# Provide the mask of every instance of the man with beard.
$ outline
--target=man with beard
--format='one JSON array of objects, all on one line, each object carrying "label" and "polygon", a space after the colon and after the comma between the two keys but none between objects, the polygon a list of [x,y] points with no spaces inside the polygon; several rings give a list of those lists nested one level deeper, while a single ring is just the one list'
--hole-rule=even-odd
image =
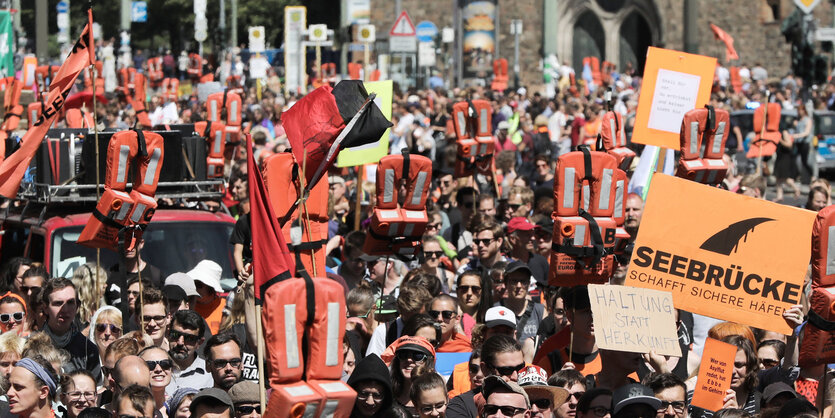
[{"label": "man with beard", "polygon": [[625,213],[625,221],[624,226],[626,230],[630,235],[633,242],[636,238],[642,214],[644,202],[640,195],[633,193],[629,193],[626,198]]},{"label": "man with beard", "polygon": [[212,376],[207,369],[205,360],[198,355],[196,350],[204,341],[203,335],[205,330],[205,323],[200,315],[192,310],[182,310],[176,312],[173,317],[168,336],[169,346],[169,353],[178,367],[173,370],[172,381],[165,390],[170,397],[179,387],[187,387],[198,389],[212,387],[214,383]]},{"label": "man with beard", "polygon": [[221,333],[211,337],[207,342],[203,352],[206,359],[208,367],[214,382],[214,387],[227,391],[236,383],[240,380],[242,372],[242,360],[241,345],[236,336],[232,333]]}]

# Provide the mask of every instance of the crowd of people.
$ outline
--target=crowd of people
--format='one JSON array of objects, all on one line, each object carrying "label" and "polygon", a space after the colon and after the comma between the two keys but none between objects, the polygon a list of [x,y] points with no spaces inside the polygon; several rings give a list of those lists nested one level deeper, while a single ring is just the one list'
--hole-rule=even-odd
[{"label": "crowd of people", "polygon": [[[606,74],[604,85],[592,86],[564,65],[553,98],[527,87],[498,93],[480,86],[395,90],[389,142],[393,154],[405,149],[433,160],[432,188],[427,203],[428,224],[414,259],[366,254],[363,249],[377,196],[373,182],[353,168],[332,168],[329,173],[327,276],[344,286],[348,323],[343,341],[344,381],[358,393],[351,417],[698,417],[783,417],[830,416],[835,389],[827,365],[798,368],[798,337],[809,303],[794,306],[782,315],[794,332],[787,336],[678,310],[676,324],[682,358],[598,349],[587,287],[557,287],[549,276],[553,226],[555,167],[557,157],[597,138],[605,111],[621,112],[630,138],[642,79],[630,69]],[[0,417],[261,417],[261,410],[253,286],[246,153],[239,149],[227,166],[225,204],[238,219],[229,242],[239,287],[229,292],[220,285],[221,268],[215,260],[202,260],[193,270],[162,276],[153,259],[128,255],[126,288],[114,287],[114,272],[88,262],[75,270],[71,278],[52,277],[40,261],[17,257],[4,263],[0,294],[0,388]],[[812,176],[815,155],[812,110],[835,107],[835,83],[807,90],[798,77],[772,78],[758,65],[742,72],[741,92],[733,90],[724,67],[718,67],[711,105],[737,111],[769,98],[799,112],[794,126],[786,126],[775,160],[760,168],[741,157],[753,136],[734,124],[726,146],[729,169],[722,186],[730,192],[768,199],[768,183],[777,183],[775,201],[784,200],[783,184],[799,197],[802,180],[810,181],[806,209],[818,211],[831,203],[829,182]],[[492,102],[495,173],[462,178],[454,176],[457,148],[450,112],[454,102],[479,98]],[[289,148],[280,117],[300,96],[269,86],[261,91],[249,80],[244,91],[244,131],[252,136],[256,161]],[[705,338],[710,337],[737,346],[732,382],[720,411],[709,411],[690,405]],[[148,110],[155,124],[205,121],[207,112],[194,94],[175,100],[153,93]],[[97,108],[101,128],[127,129],[137,123],[134,109],[114,95],[114,100]],[[644,201],[640,194],[630,193],[625,200],[625,228],[634,241],[640,226]],[[624,285],[628,254],[608,282],[613,286]],[[604,100],[606,90],[614,93],[611,102]],[[642,146],[629,142],[639,156]],[[174,71],[173,55],[165,67]],[[237,58],[232,66],[246,68]]]}]

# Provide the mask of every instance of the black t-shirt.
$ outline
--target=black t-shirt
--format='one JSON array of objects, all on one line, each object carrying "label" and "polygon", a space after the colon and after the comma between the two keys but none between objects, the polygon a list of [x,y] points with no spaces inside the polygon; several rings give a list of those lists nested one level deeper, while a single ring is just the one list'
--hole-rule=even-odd
[{"label": "black t-shirt", "polygon": [[[115,306],[120,300],[123,294],[120,282],[120,262],[110,267],[107,282],[107,287],[105,293],[105,298],[108,303]],[[141,271],[141,275],[143,282],[149,282],[155,287],[159,289],[163,288],[163,282],[161,270],[147,262],[145,266]],[[137,272],[126,273],[125,282],[126,283],[139,276]]]},{"label": "black t-shirt", "polygon": [[249,214],[245,214],[240,216],[236,223],[232,234],[230,237],[230,244],[239,244],[243,245],[243,259],[244,263],[251,262],[252,258],[252,247],[251,230]]}]

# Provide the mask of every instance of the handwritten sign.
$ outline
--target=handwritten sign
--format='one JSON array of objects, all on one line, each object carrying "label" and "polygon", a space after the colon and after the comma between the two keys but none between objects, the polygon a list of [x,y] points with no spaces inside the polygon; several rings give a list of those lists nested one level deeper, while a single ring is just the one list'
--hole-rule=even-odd
[{"label": "handwritten sign", "polygon": [[723,407],[726,391],[730,388],[734,362],[737,351],[736,346],[714,339],[708,338],[705,344],[691,405],[710,411],[717,411]]},{"label": "handwritten sign", "polygon": [[658,354],[680,357],[681,353],[675,323],[675,312],[671,292],[622,286],[602,285],[592,285],[588,286],[597,344],[600,348],[639,353],[647,353],[653,350]]},{"label": "handwritten sign", "polygon": [[655,174],[651,184],[626,278],[625,285],[671,292],[676,308],[703,315],[787,334],[792,331],[782,318],[783,311],[799,303],[811,251],[810,238],[816,213],[738,194],[675,177]]},{"label": "handwritten sign", "polygon": [[639,100],[632,142],[674,149],[679,149],[679,134],[684,113],[695,108],[701,108],[708,102],[716,65],[716,58],[691,54],[678,51],[649,47],[643,78],[642,90]]}]

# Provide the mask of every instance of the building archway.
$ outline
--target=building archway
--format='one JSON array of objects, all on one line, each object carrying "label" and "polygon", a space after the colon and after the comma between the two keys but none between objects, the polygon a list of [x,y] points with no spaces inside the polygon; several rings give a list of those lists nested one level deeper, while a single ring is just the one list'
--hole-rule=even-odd
[{"label": "building archway", "polygon": [[578,18],[573,27],[572,34],[573,34],[572,49],[573,53],[572,64],[574,68],[582,68],[582,62],[583,58],[588,56],[605,57],[605,42],[604,29],[596,15],[592,11],[588,10]]},{"label": "building archway", "polygon": [[644,17],[636,11],[632,11],[622,22],[619,31],[619,57],[618,64],[620,69],[625,69],[629,64],[636,72],[636,74],[642,74],[645,62],[646,53],[648,48],[653,45],[652,32],[650,26]]}]

